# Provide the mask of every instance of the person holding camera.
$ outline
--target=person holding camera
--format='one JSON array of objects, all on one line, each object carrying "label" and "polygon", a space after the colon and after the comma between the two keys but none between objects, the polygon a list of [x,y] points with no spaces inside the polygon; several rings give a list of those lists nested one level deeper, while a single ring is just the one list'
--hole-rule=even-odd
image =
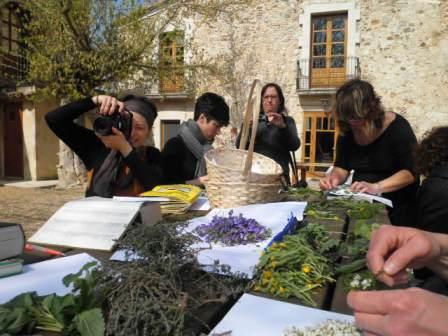
[{"label": "person holding camera", "polygon": [[167,141],[162,151],[163,168],[165,183],[170,184],[189,184],[202,186],[208,179],[204,154],[211,149],[215,136],[219,134],[221,127],[229,125],[229,108],[223,97],[211,92],[206,92],[199,97],[196,101],[194,111],[194,120],[190,119],[180,125],[179,134]]},{"label": "person holding camera", "polygon": [[[290,151],[295,151],[299,149],[300,145],[300,140],[297,133],[296,125],[294,119],[286,115],[285,100],[282,90],[278,84],[272,83],[265,84],[261,91],[261,96],[260,117],[257,130],[254,149],[255,152],[266,156],[276,161],[282,167],[284,176],[288,184],[290,184],[289,171],[290,155]],[[236,147],[239,148],[241,137],[241,129],[236,141]],[[249,140],[246,146],[246,150],[249,145]]]},{"label": "person holding camera", "polygon": [[[161,155],[159,150],[145,144],[157,115],[157,109],[151,101],[144,97],[132,95],[127,95],[120,101],[113,97],[105,95],[99,95],[62,106],[48,113],[45,118],[50,129],[69,147],[79,156],[85,165],[88,172],[88,185],[85,196],[99,196],[103,197],[124,196],[135,196],[156,186],[162,182]],[[94,123],[94,130],[90,130],[75,123],[76,118],[97,107],[100,116]]]}]

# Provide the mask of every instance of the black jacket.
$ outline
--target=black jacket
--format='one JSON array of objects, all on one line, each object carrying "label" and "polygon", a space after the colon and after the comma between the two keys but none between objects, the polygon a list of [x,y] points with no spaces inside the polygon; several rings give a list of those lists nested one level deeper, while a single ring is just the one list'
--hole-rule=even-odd
[{"label": "black jacket", "polygon": [[447,165],[434,168],[426,179],[422,183],[417,195],[418,209],[415,226],[420,229],[433,232],[442,233],[448,233],[448,165]]},{"label": "black jacket", "polygon": [[[296,151],[300,146],[300,139],[298,138],[296,125],[294,119],[288,116],[284,116],[286,127],[282,129],[268,123],[265,117],[262,116],[259,121],[255,141],[254,152],[264,155],[276,161],[282,168],[285,175],[289,182],[289,165],[290,151]],[[236,141],[236,147],[239,148],[241,137],[241,129]],[[247,149],[249,144],[247,144],[245,148]]]},{"label": "black jacket", "polygon": [[[96,107],[90,97],[82,100],[62,106],[46,114],[45,118],[50,129],[69,147],[79,156],[85,165],[88,171],[93,170],[93,175],[99,169],[110,151],[95,134],[92,130],[83,127],[75,123],[74,120],[88,111]],[[153,147],[146,147],[146,159],[144,162],[134,148],[124,160],[124,163],[129,167],[134,177],[141,185],[145,190],[149,190],[162,182],[161,159],[160,151]],[[95,196],[88,187],[86,192],[86,196]]]},{"label": "black jacket", "polygon": [[178,135],[168,140],[162,151],[162,164],[164,175],[164,183],[169,184],[183,184],[187,181],[195,178],[195,173],[197,162],[196,158],[186,145],[180,135]]}]

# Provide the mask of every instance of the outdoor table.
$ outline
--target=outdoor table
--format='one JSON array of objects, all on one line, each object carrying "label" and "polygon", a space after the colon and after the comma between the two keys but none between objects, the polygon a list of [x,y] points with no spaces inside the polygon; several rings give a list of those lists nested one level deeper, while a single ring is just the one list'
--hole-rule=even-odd
[{"label": "outdoor table", "polygon": [[[319,291],[313,297],[316,303],[316,308],[347,314],[353,314],[346,303],[346,294],[343,289],[341,281],[337,280],[336,283],[330,284],[326,286]],[[218,304],[208,305],[201,314],[202,319],[212,328],[220,321],[237,300],[233,299],[223,304]],[[353,229],[354,225],[354,221],[351,222],[349,217],[345,214],[345,210],[333,209],[344,221],[335,221],[327,220],[322,223],[328,230],[341,239],[343,239],[345,233]],[[85,252],[97,259],[101,261],[108,260],[113,252],[70,248],[61,249],[57,248],[67,255],[72,255]],[[179,215],[164,215],[163,218],[171,222],[182,222],[198,216],[203,216],[207,213],[203,211],[195,211]],[[294,298],[286,299],[281,299],[273,296],[252,291],[248,291],[252,294],[271,299],[283,301],[295,304],[304,305],[300,300]],[[370,223],[379,223],[386,224],[389,222],[385,208],[376,217],[369,220]],[[25,263],[32,263],[52,258],[47,256],[24,254]],[[199,335],[207,332],[202,324],[197,326],[189,326]]]}]

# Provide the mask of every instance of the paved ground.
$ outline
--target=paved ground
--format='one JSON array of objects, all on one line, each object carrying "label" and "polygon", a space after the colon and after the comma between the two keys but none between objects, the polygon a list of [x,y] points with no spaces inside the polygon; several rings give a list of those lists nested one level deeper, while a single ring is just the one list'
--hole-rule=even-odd
[{"label": "paved ground", "polygon": [[83,197],[84,193],[84,189],[80,187],[62,190],[53,187],[47,188],[38,188],[20,187],[5,185],[0,187],[0,222],[10,222],[23,224],[22,225],[28,239],[42,225],[46,222],[51,215],[64,204],[71,200]]}]

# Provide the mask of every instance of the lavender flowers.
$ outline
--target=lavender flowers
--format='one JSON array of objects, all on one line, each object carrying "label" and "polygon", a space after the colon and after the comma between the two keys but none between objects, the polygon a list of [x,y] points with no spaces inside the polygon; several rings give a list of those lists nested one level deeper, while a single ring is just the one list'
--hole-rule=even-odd
[{"label": "lavender flowers", "polygon": [[243,245],[263,241],[271,235],[271,230],[261,225],[254,219],[250,218],[246,218],[241,214],[238,216],[233,216],[233,210],[230,210],[228,217],[218,216],[216,214],[208,224],[202,224],[195,229],[196,233],[207,242],[222,243],[228,246],[237,245]]}]

